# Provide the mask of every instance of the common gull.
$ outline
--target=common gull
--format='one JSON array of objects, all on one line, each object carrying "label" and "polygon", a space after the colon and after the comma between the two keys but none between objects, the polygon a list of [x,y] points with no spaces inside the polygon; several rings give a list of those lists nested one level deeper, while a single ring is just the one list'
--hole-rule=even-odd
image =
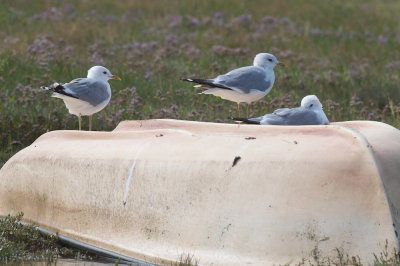
[{"label": "common gull", "polygon": [[71,114],[78,116],[79,126],[79,130],[81,130],[81,116],[89,116],[89,131],[92,127],[92,115],[102,110],[109,102],[111,98],[111,88],[108,82],[111,79],[121,80],[119,76],[112,75],[108,69],[102,66],[93,66],[88,71],[87,78],[77,78],[68,83],[62,84],[57,82],[48,87],[40,87],[53,92],[52,97],[56,97],[64,100],[65,105]]},{"label": "common gull", "polygon": [[247,119],[243,118],[234,118],[234,120],[243,122],[249,124],[274,125],[326,125],[330,123],[326,116],[323,110],[323,107],[316,95],[308,95],[303,98],[301,102],[301,106],[296,108],[284,108],[275,110],[273,113],[264,115],[260,117]]},{"label": "common gull", "polygon": [[267,53],[260,53],[255,56],[253,63],[253,66],[248,66],[235,69],[225,74],[217,76],[216,78],[210,79],[184,78],[183,81],[193,82],[199,84],[193,87],[207,89],[201,93],[204,94],[211,94],[237,103],[238,107],[238,115],[240,118],[241,108],[240,103],[247,103],[247,117],[249,117],[250,109],[250,104],[262,98],[269,93],[273,86],[275,80],[274,67],[278,65],[284,66],[284,64],[278,61],[274,55]]}]

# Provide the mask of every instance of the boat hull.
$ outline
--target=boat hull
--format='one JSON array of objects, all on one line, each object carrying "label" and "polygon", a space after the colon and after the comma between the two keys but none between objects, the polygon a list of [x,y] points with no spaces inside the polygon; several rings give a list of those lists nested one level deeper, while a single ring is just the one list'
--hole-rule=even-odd
[{"label": "boat hull", "polygon": [[387,244],[390,250],[399,247],[398,233],[400,221],[400,131],[383,123],[362,121],[336,123],[326,126],[262,126],[223,124],[168,120],[124,121],[112,132],[55,131],[44,134],[31,145],[13,156],[0,171],[0,216],[23,211],[25,220],[78,241],[143,261],[161,264],[179,260],[181,254],[190,254],[202,264],[231,265],[263,265],[293,263],[306,259],[323,261],[337,257],[338,251],[351,256],[359,256],[364,263],[371,263]]}]

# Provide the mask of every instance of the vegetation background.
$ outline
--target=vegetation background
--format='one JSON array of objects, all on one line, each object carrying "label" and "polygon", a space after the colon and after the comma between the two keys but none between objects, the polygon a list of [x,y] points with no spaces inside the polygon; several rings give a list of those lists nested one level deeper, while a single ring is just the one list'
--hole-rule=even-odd
[{"label": "vegetation background", "polygon": [[[94,130],[112,130],[122,120],[166,118],[232,123],[230,118],[236,114],[236,104],[211,96],[199,95],[192,85],[178,80],[182,77],[212,77],[238,67],[252,64],[253,57],[260,52],[270,52],[287,64],[287,68],[276,68],[276,82],[270,94],[254,105],[252,116],[259,116],[277,108],[298,106],[302,97],[309,94],[316,94],[324,105],[328,118],[333,121],[366,119],[385,122],[400,128],[400,0],[331,1],[323,0],[264,1],[248,0],[203,0],[199,1],[157,0],[114,1],[110,0],[1,0],[0,8],[0,167],[15,153],[30,144],[46,131],[78,128],[77,118],[69,114],[61,100],[49,97],[49,93],[39,88],[57,81],[66,83],[74,78],[86,76],[87,70],[94,65],[104,65],[113,73],[122,77],[122,82],[111,81],[113,95],[109,106],[94,116]],[[83,126],[87,128],[86,118]]]},{"label": "vegetation background", "polygon": [[[113,73],[122,77],[122,82],[111,81],[112,98],[109,106],[94,116],[94,130],[112,130],[122,120],[169,118],[232,123],[230,118],[236,114],[236,104],[211,96],[199,95],[191,84],[180,81],[181,77],[212,77],[238,67],[252,64],[253,57],[260,52],[271,52],[289,67],[276,69],[276,82],[270,94],[254,105],[253,115],[262,115],[277,108],[298,106],[302,97],[308,94],[316,94],[323,104],[328,117],[332,121],[367,119],[381,121],[399,128],[400,98],[400,21],[400,0],[328,1],[314,0],[306,1],[204,0],[200,1],[156,0],[121,1],[103,0],[62,1],[58,0],[1,0],[0,7],[0,167],[17,151],[30,144],[40,135],[50,130],[77,129],[77,118],[69,114],[62,101],[50,97],[49,93],[40,89],[41,85],[48,85],[56,81],[66,82],[78,77],[85,77],[89,68],[94,65],[104,65]],[[88,127],[87,117],[82,125]]]}]

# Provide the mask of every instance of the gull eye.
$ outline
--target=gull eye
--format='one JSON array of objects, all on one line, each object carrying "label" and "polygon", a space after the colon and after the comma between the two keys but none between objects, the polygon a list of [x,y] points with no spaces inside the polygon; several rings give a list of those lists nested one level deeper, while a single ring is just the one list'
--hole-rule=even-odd
[{"label": "gull eye", "polygon": [[103,74],[107,74],[106,70],[105,72],[104,70]]},{"label": "gull eye", "polygon": [[268,58],[268,61],[272,62],[273,60],[270,58]]},{"label": "gull eye", "polygon": [[314,104],[310,104],[309,107],[312,107],[313,105]]}]

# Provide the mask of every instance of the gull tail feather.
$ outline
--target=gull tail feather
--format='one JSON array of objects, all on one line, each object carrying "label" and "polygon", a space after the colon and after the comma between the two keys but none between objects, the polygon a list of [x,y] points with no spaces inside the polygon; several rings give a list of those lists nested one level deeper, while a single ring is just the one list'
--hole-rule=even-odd
[{"label": "gull tail feather", "polygon": [[70,93],[66,92],[66,90],[63,86],[63,85],[56,82],[52,85],[48,87],[42,86],[39,88],[54,92],[55,93],[61,94],[66,96],[74,98],[79,99],[77,96],[73,95]]},{"label": "gull tail feather", "polygon": [[213,80],[207,79],[198,79],[192,78],[194,79],[188,78],[183,78],[179,80],[190,82],[197,83],[203,85],[202,87],[220,88],[223,89],[232,90],[232,89],[223,85],[219,84],[213,82]]},{"label": "gull tail feather", "polygon": [[255,124],[260,125],[260,121],[252,120],[253,119],[241,118],[233,118],[231,119],[237,122],[244,122],[246,124]]}]

